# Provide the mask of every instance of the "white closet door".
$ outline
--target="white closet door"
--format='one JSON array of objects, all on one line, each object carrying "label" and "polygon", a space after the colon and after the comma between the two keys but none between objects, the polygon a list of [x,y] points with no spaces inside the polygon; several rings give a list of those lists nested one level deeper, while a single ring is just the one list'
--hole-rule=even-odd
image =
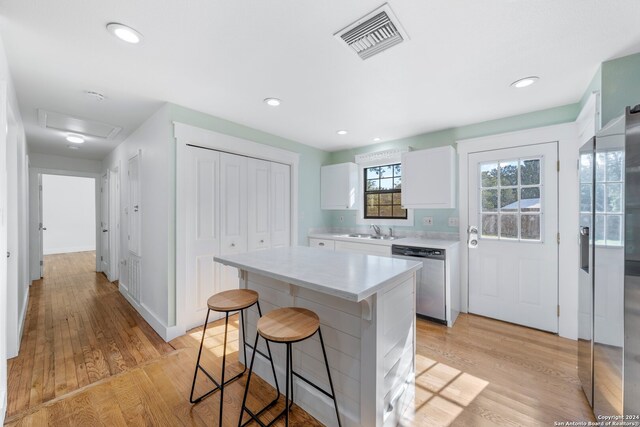
[{"label": "white closet door", "polygon": [[270,225],[270,162],[251,158],[248,159],[248,208],[247,212],[248,218],[248,250],[251,251],[269,248],[271,244]]},{"label": "white closet door", "polygon": [[270,202],[271,206],[270,210],[271,214],[271,248],[291,246],[291,223],[290,213],[291,214],[290,166],[273,162],[271,163]]},{"label": "white closet door", "polygon": [[[221,231],[220,236],[221,240],[220,253],[224,255],[247,252],[247,158],[240,156],[224,153],[220,153],[220,221]],[[239,288],[238,272],[236,268],[220,265],[221,273],[219,291]]]},{"label": "white closet door", "polygon": [[[186,225],[186,272],[187,294],[185,300],[186,304],[187,328],[195,327],[204,323],[207,310],[207,299],[218,291],[219,273],[219,264],[213,261],[213,257],[219,253],[220,242],[219,223],[219,152],[187,146],[188,166],[187,182],[184,190],[187,216]],[[217,313],[212,311],[210,319],[215,319],[221,316]]]},{"label": "white closet door", "polygon": [[140,231],[141,225],[140,180],[140,152],[129,159],[128,164],[129,194],[129,204],[128,215],[129,221],[128,240],[128,247],[130,252],[141,257]]}]

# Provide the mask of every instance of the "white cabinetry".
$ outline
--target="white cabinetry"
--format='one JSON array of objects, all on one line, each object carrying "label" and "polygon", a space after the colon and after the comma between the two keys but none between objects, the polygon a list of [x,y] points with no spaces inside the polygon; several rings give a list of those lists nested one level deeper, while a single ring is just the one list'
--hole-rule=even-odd
[{"label": "white cabinetry", "polygon": [[269,198],[270,206],[270,247],[274,248],[290,246],[291,236],[291,177],[290,166],[280,163],[270,162],[270,194]]},{"label": "white cabinetry", "polygon": [[321,208],[329,210],[357,209],[358,166],[354,163],[343,163],[326,166],[321,167]]},{"label": "white cabinetry", "polygon": [[248,161],[248,251],[270,248],[270,162],[251,158]]},{"label": "white cabinetry", "polygon": [[382,256],[391,255],[391,247],[385,245],[371,244],[355,242],[335,241],[335,251],[346,252],[358,253],[370,255],[380,255]]},{"label": "white cabinetry", "polygon": [[449,146],[407,152],[402,154],[402,173],[403,177],[402,188],[402,205],[406,208],[428,209],[439,208],[455,208],[456,189],[455,185],[456,163],[456,153],[454,148]]},{"label": "white cabinetry", "polygon": [[335,243],[333,240],[325,239],[320,239],[310,238],[309,241],[309,246],[323,249],[334,250],[335,248]]}]

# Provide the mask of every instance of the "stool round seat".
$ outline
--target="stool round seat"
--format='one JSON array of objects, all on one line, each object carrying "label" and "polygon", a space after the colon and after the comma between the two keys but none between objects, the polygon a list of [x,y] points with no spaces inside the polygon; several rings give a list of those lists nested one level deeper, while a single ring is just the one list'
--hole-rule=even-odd
[{"label": "stool round seat", "polygon": [[258,333],[266,339],[276,342],[287,343],[301,341],[315,334],[320,326],[319,316],[312,311],[304,308],[296,307],[284,307],[272,311],[263,316],[258,320],[257,325]]},{"label": "stool round seat", "polygon": [[208,308],[215,311],[224,312],[236,311],[248,308],[258,301],[259,295],[256,291],[245,289],[235,289],[233,290],[229,290],[218,293],[210,297],[207,301]]}]

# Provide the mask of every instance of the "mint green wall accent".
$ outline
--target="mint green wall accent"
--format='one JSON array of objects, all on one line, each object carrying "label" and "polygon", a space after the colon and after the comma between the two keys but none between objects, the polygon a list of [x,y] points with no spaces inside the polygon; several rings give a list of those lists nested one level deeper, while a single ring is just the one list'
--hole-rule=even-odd
[{"label": "mint green wall accent", "polygon": [[[352,162],[356,154],[410,147],[414,149],[423,149],[449,145],[455,146],[456,141],[466,139],[570,122],[575,120],[580,110],[580,104],[576,103],[557,107],[490,121],[418,135],[406,138],[331,153],[329,164]],[[459,217],[458,209],[422,209],[414,211],[414,227],[393,226],[400,230],[440,232],[458,232],[458,227],[448,227],[448,217]],[[356,213],[352,211],[330,211],[329,220],[329,225],[333,227],[352,227],[356,225]],[[428,216],[433,217],[433,226],[423,226],[423,218]],[[340,216],[344,218],[340,223]]]},{"label": "mint green wall accent", "polygon": [[640,53],[623,57],[602,63],[602,96],[601,100],[602,110],[602,124],[604,125],[612,119],[624,113],[625,106],[633,106],[640,103]]},{"label": "mint green wall accent", "polygon": [[245,126],[177,105],[170,103],[170,114],[171,120],[253,141],[259,143],[295,152],[300,154],[298,198],[298,242],[302,245],[306,245],[309,228],[322,227],[328,223],[328,214],[320,208],[320,166],[329,163],[330,153],[306,145]]},{"label": "mint green wall accent", "polygon": [[579,103],[581,110],[587,102],[591,94],[595,92],[601,92],[602,88],[602,66],[600,65],[597,70],[588,86],[585,91]]}]

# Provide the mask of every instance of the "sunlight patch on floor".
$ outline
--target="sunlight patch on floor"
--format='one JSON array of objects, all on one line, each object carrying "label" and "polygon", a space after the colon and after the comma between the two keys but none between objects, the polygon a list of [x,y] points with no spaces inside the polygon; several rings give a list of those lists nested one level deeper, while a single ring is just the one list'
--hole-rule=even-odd
[{"label": "sunlight patch on floor", "polygon": [[415,396],[413,408],[408,408],[400,422],[400,426],[415,426],[419,425],[440,426],[449,426],[480,393],[488,386],[489,382],[444,364],[420,355],[416,355],[416,363]]}]

